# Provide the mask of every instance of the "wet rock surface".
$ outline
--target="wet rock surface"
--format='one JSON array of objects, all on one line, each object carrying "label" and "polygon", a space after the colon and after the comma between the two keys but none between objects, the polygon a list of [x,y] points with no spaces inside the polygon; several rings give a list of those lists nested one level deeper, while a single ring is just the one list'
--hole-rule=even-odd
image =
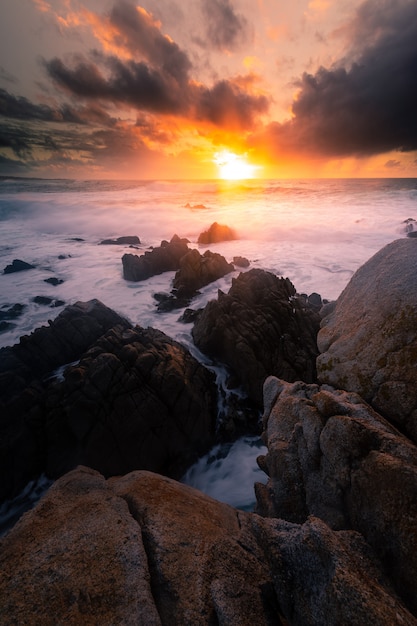
[{"label": "wet rock surface", "polygon": [[198,244],[207,244],[218,243],[224,241],[234,240],[237,238],[235,232],[229,226],[220,224],[214,222],[209,228],[208,230],[201,233],[198,238]]},{"label": "wet rock surface", "polygon": [[288,279],[279,278],[273,274],[262,270],[253,269],[239,275],[233,282],[227,295],[219,291],[218,299],[209,302],[197,319],[193,331],[193,340],[202,352],[227,365],[238,378],[251,398],[261,405],[263,383],[267,376],[273,374],[290,381],[301,379],[307,382],[314,382],[316,378],[315,361],[318,353],[316,340],[320,319],[318,313],[297,299],[295,288]]},{"label": "wet rock surface", "polygon": [[[2,474],[0,493],[1,500],[17,493],[32,478],[46,471],[50,477],[57,477],[82,461],[98,469],[108,476],[142,468],[178,475],[213,443],[217,393],[211,374],[196,361],[185,348],[159,331],[134,327],[97,300],[68,306],[48,327],[42,327],[13,346],[0,350],[1,432],[0,466]],[[63,375],[54,371],[60,367],[65,370]]]},{"label": "wet rock surface", "polygon": [[8,274],[27,270],[36,268],[35,267],[35,266],[19,259],[15,259],[12,263],[6,266],[3,271],[4,274]]},{"label": "wet rock surface", "polygon": [[146,251],[143,255],[126,254],[122,256],[123,275],[124,279],[135,282],[144,280],[167,271],[176,271],[179,267],[180,260],[189,250],[186,240],[180,238],[175,234],[170,242],[165,241],[161,242],[161,246],[150,251]]}]

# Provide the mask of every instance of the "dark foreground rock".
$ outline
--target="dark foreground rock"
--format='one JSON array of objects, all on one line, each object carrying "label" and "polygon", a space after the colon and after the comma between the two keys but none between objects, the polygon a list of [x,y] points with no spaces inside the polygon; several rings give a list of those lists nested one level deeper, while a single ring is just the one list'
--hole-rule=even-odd
[{"label": "dark foreground rock", "polygon": [[189,250],[186,240],[180,238],[175,234],[170,242],[165,241],[161,242],[161,246],[150,251],[146,251],[143,255],[139,256],[132,254],[126,254],[122,256],[123,276],[125,280],[134,281],[141,281],[162,273],[168,271],[175,271],[179,268],[180,260]]},{"label": "dark foreground rock", "polygon": [[320,319],[318,313],[298,301],[294,287],[288,279],[279,278],[273,274],[262,270],[253,269],[234,278],[228,296],[219,291],[218,300],[209,302],[196,321],[193,331],[194,341],[201,351],[227,365],[238,378],[251,398],[262,406],[262,385],[267,376],[273,374],[290,381],[300,379],[310,383],[316,380],[315,361],[318,353],[316,340]]},{"label": "dark foreground rock", "polygon": [[137,472],[107,481],[97,473],[85,468],[79,468],[59,480],[33,511],[27,513],[0,543],[0,623],[63,624],[115,624],[183,626],[222,624],[238,626],[303,625],[332,626],[339,624],[362,626],[366,624],[413,626],[417,622],[395,593],[388,578],[379,569],[373,553],[359,534],[351,531],[332,531],[323,521],[313,518],[300,525],[237,511],[175,481],[147,472]]},{"label": "dark foreground rock", "polygon": [[417,442],[417,283],[416,278],[417,256],[417,242],[411,239],[400,239],[384,247],[357,271],[337,301],[334,309],[324,318],[318,337],[318,346],[321,353],[317,361],[318,375],[321,381],[343,389],[356,392]]},{"label": "dark foreground rock", "polygon": [[258,505],[257,509],[262,515],[283,518],[293,522],[302,523],[312,515],[320,518],[333,529],[352,529],[361,533],[376,554],[397,592],[412,612],[417,613],[417,448],[356,394],[298,382],[292,384],[270,377],[265,384],[264,441],[268,448],[268,454],[258,461],[269,476],[268,485],[256,485]]},{"label": "dark foreground rock", "polygon": [[224,241],[234,240],[237,238],[235,233],[229,226],[225,225],[218,224],[217,222],[214,222],[207,231],[201,233],[198,238],[198,244],[207,244],[218,243]]},{"label": "dark foreground rock", "polygon": [[[98,469],[107,476],[125,473],[134,469],[148,469],[177,476],[213,443],[217,393],[211,374],[196,361],[185,348],[158,331],[131,326],[127,321],[96,300],[67,307],[48,327],[40,328],[14,346],[0,350],[0,467],[2,479],[0,486],[0,501],[18,493],[29,480],[45,471],[51,477],[58,476],[82,462]],[[53,376],[55,369],[67,365],[62,381]]]}]

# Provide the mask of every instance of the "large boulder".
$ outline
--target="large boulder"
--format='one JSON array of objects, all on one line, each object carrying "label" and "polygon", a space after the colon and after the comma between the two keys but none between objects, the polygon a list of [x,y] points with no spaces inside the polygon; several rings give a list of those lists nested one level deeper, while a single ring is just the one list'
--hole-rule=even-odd
[{"label": "large boulder", "polygon": [[135,469],[146,469],[177,477],[181,476],[189,465],[214,444],[217,407],[217,392],[213,374],[197,362],[187,349],[157,329],[127,328],[115,327],[98,340],[76,365],[66,369],[64,380],[50,387],[45,400],[46,416],[44,427],[48,444],[46,452],[46,471],[48,476],[57,477],[80,463],[96,468],[107,477],[126,473]]},{"label": "large boulder", "polygon": [[197,319],[192,332],[195,343],[201,351],[227,365],[233,372],[251,398],[261,406],[262,402],[262,385],[267,376],[272,374],[290,381],[301,379],[307,382],[314,382],[316,378],[315,362],[317,355],[316,337],[320,320],[319,315],[296,298],[295,288],[288,279],[280,278],[269,272],[257,269],[253,269],[240,275],[232,281],[232,285],[227,295],[219,291],[218,300],[210,301]]},{"label": "large boulder", "polygon": [[221,255],[208,250],[202,255],[195,249],[188,252],[180,261],[180,266],[174,278],[173,286],[177,297],[191,297],[201,288],[220,278],[234,270],[233,264],[227,262],[225,258]]},{"label": "large boulder", "polygon": [[371,551],[357,532],[331,531],[321,520],[313,519],[299,525],[237,511],[173,480],[143,471],[107,481],[97,473],[85,468],[79,468],[58,480],[33,511],[27,513],[0,543],[0,622],[42,624],[126,624],[150,626],[160,624],[168,626],[223,624],[234,626],[277,626],[286,624],[328,626],[343,624],[415,625],[417,621],[397,597],[375,561]]},{"label": "large boulder", "polygon": [[393,242],[382,249],[358,270],[338,299],[334,308],[324,317],[318,337],[318,346],[321,353],[317,360],[318,377],[321,381],[343,389],[356,392],[417,442],[417,283],[415,274],[417,265],[417,242],[413,239],[402,239]]},{"label": "large boulder", "polygon": [[150,251],[146,251],[142,256],[131,254],[124,254],[122,258],[123,274],[124,279],[135,282],[144,280],[167,271],[176,271],[179,267],[180,260],[189,250],[186,240],[180,238],[175,234],[170,242],[162,241],[160,246]]},{"label": "large boulder", "polygon": [[34,477],[45,471],[54,478],[81,462],[92,464],[108,475],[124,473],[132,469],[145,468],[177,475],[213,442],[215,417],[217,410],[217,391],[211,374],[191,356],[185,348],[158,331],[131,327],[127,321],[96,300],[69,306],[47,327],[42,327],[15,345],[0,351],[0,473],[0,501],[15,495]]},{"label": "large boulder", "polygon": [[269,476],[268,485],[256,484],[257,510],[261,515],[283,518],[292,522],[302,523],[312,515],[320,518],[333,529],[352,529],[361,533],[374,550],[399,594],[413,612],[417,612],[417,448],[356,394],[333,389],[328,386],[309,385],[299,381],[292,384],[270,377],[265,384],[264,441],[268,448],[267,456],[259,458],[260,465]]}]

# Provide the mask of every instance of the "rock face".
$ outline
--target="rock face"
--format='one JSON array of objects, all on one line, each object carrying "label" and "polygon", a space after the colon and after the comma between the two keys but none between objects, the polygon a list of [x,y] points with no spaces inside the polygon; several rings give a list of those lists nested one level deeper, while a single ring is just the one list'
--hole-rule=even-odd
[{"label": "rock face", "polygon": [[229,227],[225,225],[218,224],[217,222],[214,222],[207,231],[202,232],[199,236],[198,241],[199,244],[208,244],[231,240],[236,240],[236,235],[233,230]]},{"label": "rock face", "polygon": [[357,532],[332,531],[322,521],[313,518],[301,525],[237,511],[175,481],[143,471],[106,481],[97,473],[85,468],[79,468],[57,481],[33,511],[27,513],[0,543],[0,623],[79,624],[126,624],[150,626],[162,624],[168,626],[226,624],[233,626],[298,624],[324,626],[337,624],[362,625],[366,623],[383,625],[416,624],[416,620],[394,593],[389,581],[374,561],[372,552]]},{"label": "rock face", "polygon": [[218,253],[214,253],[208,250],[202,255],[195,249],[188,252],[180,261],[180,266],[175,276],[173,284],[177,297],[190,297],[196,294],[199,289],[222,277],[226,274],[234,270],[233,264],[227,262],[225,258]]},{"label": "rock face", "polygon": [[175,234],[170,242],[162,241],[160,247],[146,252],[140,256],[130,254],[126,254],[122,256],[123,274],[124,280],[135,281],[140,281],[145,280],[152,276],[160,274],[167,271],[176,271],[179,267],[180,260],[189,250],[186,240],[180,238]]},{"label": "rock face", "polygon": [[321,354],[317,360],[317,368],[319,379],[336,387],[357,392],[417,442],[417,282],[415,276],[417,264],[417,242],[411,239],[402,239],[393,242],[382,249],[357,271],[339,298],[333,311],[323,319],[318,338],[318,346]]},{"label": "rock face", "polygon": [[270,377],[265,384],[264,440],[269,449],[267,455],[259,459],[260,465],[269,475],[268,485],[256,485],[258,512],[263,515],[283,518],[293,522],[302,523],[311,515],[319,517],[333,529],[351,529],[360,532],[375,552],[397,592],[413,613],[417,612],[417,448],[361,399],[357,394],[334,390],[328,386],[309,385],[299,382],[292,384]]},{"label": "rock face", "polygon": [[141,242],[138,236],[122,236],[115,239],[106,239],[101,241],[100,244],[103,245],[139,245]]},{"label": "rock face", "polygon": [[272,374],[290,381],[300,379],[310,382],[315,382],[315,362],[317,355],[316,337],[319,326],[319,315],[311,309],[301,305],[295,297],[295,289],[288,279],[279,278],[267,271],[253,269],[234,278],[228,295],[219,292],[218,300],[209,302],[196,321],[193,331],[194,341],[201,351],[229,366],[240,381],[251,398],[261,405],[263,383],[267,376]]},{"label": "rock face", "polygon": [[[67,307],[48,327],[40,328],[14,346],[0,350],[0,425],[1,431],[0,456],[0,501],[18,493],[30,479],[45,471],[54,478],[81,462],[87,463],[109,476],[143,468],[177,476],[201,453],[213,443],[215,418],[217,411],[217,392],[211,374],[193,358],[185,348],[158,331],[131,326],[127,321],[96,300]],[[53,376],[54,369],[80,359],[79,363],[68,366],[61,381]]]}]

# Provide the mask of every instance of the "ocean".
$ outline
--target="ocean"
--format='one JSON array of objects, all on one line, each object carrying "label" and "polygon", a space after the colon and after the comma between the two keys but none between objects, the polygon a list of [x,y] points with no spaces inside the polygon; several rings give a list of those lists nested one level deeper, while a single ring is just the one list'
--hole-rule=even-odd
[{"label": "ocean", "polygon": [[[417,179],[342,179],[218,181],[120,181],[14,179],[0,176],[0,314],[16,304],[22,305],[22,311],[0,334],[0,347],[16,343],[20,338],[57,316],[65,304],[97,298],[136,324],[158,328],[190,349],[197,358],[203,359],[191,342],[191,326],[178,322],[181,310],[158,314],[153,293],[170,291],[174,273],[165,273],[138,284],[123,280],[121,257],[126,252],[139,254],[176,234],[189,240],[190,246],[220,252],[229,262],[237,255],[249,258],[251,268],[261,268],[290,279],[299,293],[319,293],[326,300],[336,299],[357,269],[387,243],[407,235],[417,221]],[[207,476],[207,490],[212,489],[215,497],[230,501],[231,495],[218,461],[224,458],[238,473],[242,457],[251,458],[247,481],[260,478],[254,461],[259,443],[245,437],[233,449],[209,455],[187,480],[204,490],[204,471],[214,469],[224,477],[216,482],[212,475]],[[236,231],[237,240],[208,246],[198,246],[196,238],[214,222],[228,225]],[[198,308],[217,295],[218,288],[227,292],[237,271],[202,289],[190,306]],[[103,239],[136,234],[142,242],[137,250],[115,245],[99,245]],[[2,272],[16,258],[34,265],[36,269],[10,274]],[[62,282],[54,286],[44,281],[53,277]],[[238,506],[237,500],[253,497],[238,495],[231,503]],[[39,303],[39,296],[51,299],[49,304]]]}]

